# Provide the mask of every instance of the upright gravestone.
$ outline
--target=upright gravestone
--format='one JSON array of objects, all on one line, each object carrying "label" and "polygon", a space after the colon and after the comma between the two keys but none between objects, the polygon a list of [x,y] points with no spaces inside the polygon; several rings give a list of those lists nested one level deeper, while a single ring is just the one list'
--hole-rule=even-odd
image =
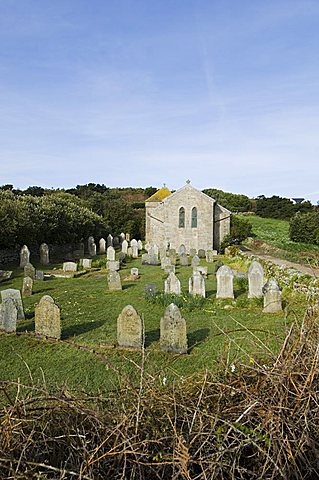
[{"label": "upright gravestone", "polygon": [[196,255],[197,251],[196,249],[192,248],[190,250],[190,256],[193,257]]},{"label": "upright gravestone", "polygon": [[88,251],[90,256],[96,256],[96,246],[95,241],[93,236],[90,236],[88,239]]},{"label": "upright gravestone", "polygon": [[14,302],[16,306],[17,310],[17,316],[18,320],[24,320],[25,318],[22,300],[20,290],[14,289],[7,289],[1,291],[1,296],[2,302],[8,298],[11,298]]},{"label": "upright gravestone", "polygon": [[120,268],[120,262],[115,260],[113,261],[109,260],[108,262],[107,260],[106,266],[107,270],[112,271],[118,271]]},{"label": "upright gravestone", "polygon": [[264,304],[263,313],[281,313],[282,309],[281,289],[277,282],[274,278],[270,278],[263,288],[264,298]]},{"label": "upright gravestone", "polygon": [[92,267],[92,259],[83,258],[82,263],[83,269],[91,269]]},{"label": "upright gravestone", "polygon": [[149,249],[150,250],[152,246],[148,241],[145,245],[145,247],[144,247],[146,252],[149,253]]},{"label": "upright gravestone", "polygon": [[191,265],[193,266],[191,267],[195,267],[199,266],[200,262],[200,258],[196,255],[194,255],[192,259]]},{"label": "upright gravestone", "polygon": [[112,246],[113,248],[113,237],[110,233],[107,238],[107,247]]},{"label": "upright gravestone", "polygon": [[180,354],[184,354],[187,353],[187,338],[186,321],[182,316],[177,306],[172,303],[167,308],[160,322],[160,347],[162,351]]},{"label": "upright gravestone", "polygon": [[132,239],[130,242],[130,246],[133,247],[137,247],[138,245],[138,243],[136,239]]},{"label": "upright gravestone", "polygon": [[20,267],[23,268],[29,263],[30,257],[30,252],[27,246],[25,245],[21,248],[20,253]]},{"label": "upright gravestone", "polygon": [[35,280],[36,270],[31,263],[27,263],[24,268],[24,276],[32,278],[32,280]]},{"label": "upright gravestone", "polygon": [[118,291],[122,290],[121,278],[120,277],[119,273],[116,271],[110,271],[107,276],[108,287],[110,291]]},{"label": "upright gravestone", "polygon": [[225,265],[222,265],[218,270],[216,274],[217,282],[217,291],[216,298],[234,298],[233,285],[233,272],[231,268]]},{"label": "upright gravestone", "polygon": [[128,246],[128,244],[127,240],[124,239],[122,243],[122,252],[126,254],[127,254]]},{"label": "upright gravestone", "polygon": [[188,266],[188,258],[186,254],[181,254],[180,257],[179,262],[181,267],[182,266]]},{"label": "upright gravestone", "polygon": [[166,248],[162,246],[159,249],[159,254],[161,262],[165,257],[166,259]]},{"label": "upright gravestone", "polygon": [[44,281],[44,272],[39,270],[36,270],[35,279],[35,280]]},{"label": "upright gravestone", "polygon": [[143,254],[142,255],[141,259],[142,265],[150,265],[150,255],[147,253]]},{"label": "upright gravestone", "polygon": [[159,265],[158,253],[158,249],[154,248],[154,246],[151,246],[148,252],[149,258],[149,264],[152,265]]},{"label": "upright gravestone", "polygon": [[107,260],[110,261],[115,261],[115,248],[114,250],[113,246],[109,246],[107,249]]},{"label": "upright gravestone", "polygon": [[171,261],[169,257],[163,257],[161,260],[161,267],[163,270],[168,266],[172,266]]},{"label": "upright gravestone", "polygon": [[116,235],[113,239],[113,246],[116,247],[120,244],[119,237],[117,236]]},{"label": "upright gravestone", "polygon": [[170,260],[172,265],[176,265],[176,250],[174,249],[169,249],[168,252],[168,257]]},{"label": "upright gravestone", "polygon": [[133,245],[132,247],[131,245],[132,253],[132,258],[138,258],[138,246]]},{"label": "upright gravestone", "polygon": [[59,307],[55,304],[53,298],[48,295],[44,295],[41,299],[38,305],[35,306],[35,331],[36,335],[44,336],[59,339],[61,338],[61,326],[60,311]]},{"label": "upright gravestone", "polygon": [[76,272],[77,270],[77,263],[73,262],[64,262],[63,265],[63,271],[66,272]]},{"label": "upright gravestone", "polygon": [[131,276],[137,276],[139,275],[139,271],[138,268],[134,267],[132,268],[131,268],[130,272]]},{"label": "upright gravestone", "polygon": [[212,263],[214,262],[214,258],[213,251],[211,250],[207,250],[206,253],[206,260],[208,263]]},{"label": "upright gravestone", "polygon": [[129,242],[130,240],[130,234],[128,233],[126,233],[125,236],[126,241]]},{"label": "upright gravestone", "polygon": [[189,279],[189,293],[192,295],[197,295],[201,296],[205,298],[206,294],[205,285],[205,281],[203,277],[200,272],[196,271],[195,271],[191,277]]},{"label": "upright gravestone", "polygon": [[32,294],[33,283],[33,279],[31,277],[27,276],[23,278],[22,295],[23,296],[31,296]]},{"label": "upright gravestone", "polygon": [[49,248],[47,244],[46,243],[42,243],[40,246],[40,264],[43,265],[47,265],[50,263],[49,258]]},{"label": "upright gravestone", "polygon": [[202,259],[206,258],[206,251],[203,249],[199,249],[198,252],[198,256],[201,260]]},{"label": "upright gravestone", "polygon": [[122,232],[120,235],[120,243],[122,243],[125,239],[125,234]]},{"label": "upright gravestone", "polygon": [[105,255],[106,249],[106,240],[103,238],[102,237],[99,241],[99,254],[103,255],[104,253]]},{"label": "upright gravestone", "polygon": [[119,346],[125,347],[138,348],[142,348],[143,334],[142,323],[141,319],[134,308],[130,305],[127,305],[122,311],[117,320],[117,339]]},{"label": "upright gravestone", "polygon": [[143,244],[141,240],[138,240],[138,244],[137,247],[138,245],[138,249],[140,252],[143,248]]},{"label": "upright gravestone", "polygon": [[132,247],[128,247],[127,250],[127,255],[128,257],[132,257],[133,253],[133,251]]},{"label": "upright gravestone", "polygon": [[181,293],[181,285],[179,280],[175,274],[176,273],[171,272],[165,281],[164,288],[165,294],[173,294],[180,295]]},{"label": "upright gravestone", "polygon": [[8,333],[14,332],[16,331],[17,315],[17,309],[15,301],[9,297],[2,301],[2,303],[0,306],[0,329]]},{"label": "upright gravestone", "polygon": [[121,251],[119,254],[119,264],[120,266],[124,266],[126,263],[126,255],[125,253]]},{"label": "upright gravestone", "polygon": [[178,250],[179,257],[180,256],[186,254],[186,248],[184,244],[181,244]]},{"label": "upright gravestone", "polygon": [[248,270],[248,279],[249,289],[248,298],[262,298],[263,294],[262,290],[264,285],[264,273],[262,265],[257,261],[254,260],[251,264]]}]

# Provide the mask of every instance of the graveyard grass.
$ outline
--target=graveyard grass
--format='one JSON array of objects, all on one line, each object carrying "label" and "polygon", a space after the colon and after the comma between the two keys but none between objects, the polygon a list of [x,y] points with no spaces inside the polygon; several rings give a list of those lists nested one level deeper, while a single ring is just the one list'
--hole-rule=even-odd
[{"label": "graveyard grass", "polygon": [[[145,326],[145,357],[143,361],[144,377],[160,384],[178,382],[193,374],[201,374],[207,370],[212,372],[233,371],[244,365],[272,364],[276,358],[283,341],[292,322],[302,318],[305,307],[305,299],[296,293],[284,289],[283,296],[286,307],[282,314],[262,314],[262,301],[247,299],[247,280],[241,279],[235,280],[235,300],[216,300],[216,278],[213,272],[214,264],[202,260],[201,264],[208,266],[209,275],[206,284],[207,298],[202,306],[197,300],[187,305],[188,299],[184,294],[186,306],[180,310],[187,323],[188,355],[173,355],[159,351],[159,326],[166,307],[163,303],[164,295],[159,302],[151,302],[145,298],[144,285],[153,282],[162,293],[166,276],[160,267],[142,266],[139,259],[130,261],[120,272],[123,288],[121,292],[109,292],[107,287],[106,270],[96,271],[72,279],[56,278],[45,281],[34,281],[34,295],[23,299],[27,320],[18,322],[17,334],[0,334],[0,372],[2,381],[18,381],[24,384],[45,385],[51,390],[59,389],[63,385],[69,390],[96,394],[116,389],[127,381],[138,386],[140,379],[142,352],[116,347],[117,317],[126,305],[131,304],[143,319]],[[34,307],[43,295],[50,295],[61,309],[62,329],[62,341],[34,338]],[[1,284],[0,289],[11,288],[21,289],[23,278],[22,269],[15,269],[13,279]],[[177,266],[176,273],[181,282],[183,292],[188,292],[188,280],[193,268]],[[249,264],[246,260],[223,258],[224,262],[237,270],[247,271]],[[136,281],[125,280],[132,267],[139,267],[140,279]],[[99,257],[92,265],[105,265],[106,259]],[[42,269],[62,268],[60,264]]]},{"label": "graveyard grass", "polygon": [[263,253],[265,253],[290,261],[298,263],[312,263],[317,266],[319,257],[319,246],[311,244],[295,242],[291,241],[289,237],[289,222],[284,220],[265,218],[260,217],[256,215],[238,215],[248,221],[252,224],[255,239],[262,241],[264,243],[259,244],[255,242],[252,244],[246,242],[248,246]]}]

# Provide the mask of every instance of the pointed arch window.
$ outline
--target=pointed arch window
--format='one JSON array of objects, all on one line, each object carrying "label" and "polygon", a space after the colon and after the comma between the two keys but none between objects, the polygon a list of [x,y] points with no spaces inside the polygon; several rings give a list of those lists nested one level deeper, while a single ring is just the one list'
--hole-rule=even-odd
[{"label": "pointed arch window", "polygon": [[184,207],[181,207],[179,210],[179,228],[184,228],[185,226],[185,211]]},{"label": "pointed arch window", "polygon": [[195,207],[192,208],[191,217],[191,227],[193,228],[197,228],[197,208]]}]

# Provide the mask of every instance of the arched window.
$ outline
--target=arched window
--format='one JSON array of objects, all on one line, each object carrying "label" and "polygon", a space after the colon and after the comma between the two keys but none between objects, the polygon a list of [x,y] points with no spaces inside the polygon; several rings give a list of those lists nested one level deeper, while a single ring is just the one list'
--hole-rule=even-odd
[{"label": "arched window", "polygon": [[191,217],[191,227],[193,228],[197,228],[197,208],[195,207],[192,208]]},{"label": "arched window", "polygon": [[179,210],[179,228],[184,228],[185,226],[185,211],[184,207],[181,207]]}]

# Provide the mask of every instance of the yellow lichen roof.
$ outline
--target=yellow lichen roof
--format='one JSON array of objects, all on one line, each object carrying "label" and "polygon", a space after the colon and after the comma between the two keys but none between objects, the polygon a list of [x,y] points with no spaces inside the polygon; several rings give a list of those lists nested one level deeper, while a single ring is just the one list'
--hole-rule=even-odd
[{"label": "yellow lichen roof", "polygon": [[147,202],[160,202],[170,195],[171,195],[171,191],[167,188],[165,187],[163,187],[156,192],[150,197],[145,201]]}]

